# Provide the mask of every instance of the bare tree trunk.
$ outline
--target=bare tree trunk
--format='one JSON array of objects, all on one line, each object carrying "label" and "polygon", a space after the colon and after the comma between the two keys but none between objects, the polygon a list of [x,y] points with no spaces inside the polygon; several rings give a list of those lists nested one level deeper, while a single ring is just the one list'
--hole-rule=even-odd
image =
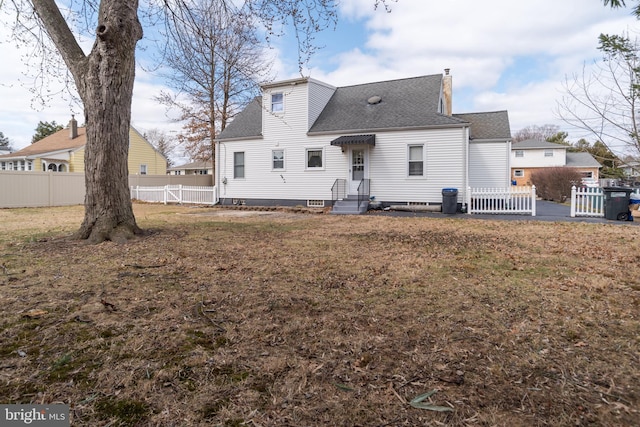
[{"label": "bare tree trunk", "polygon": [[131,2],[129,7],[122,7],[121,1],[103,0],[100,8],[96,42],[88,59],[87,67],[83,71],[78,86],[84,105],[87,130],[87,142],[85,152],[85,177],[86,191],[84,220],[76,236],[94,242],[106,240],[123,241],[141,232],[133,213],[128,180],[128,160],[131,107],[135,74],[135,45],[142,36],[142,28],[137,17],[137,2]]},{"label": "bare tree trunk", "polygon": [[85,169],[86,194],[85,199],[85,218],[75,237],[93,242],[100,242],[106,240],[122,241],[141,233],[134,217],[128,183],[128,156],[131,109],[135,71],[135,48],[143,33],[137,14],[138,0],[101,0],[96,31],[96,39],[90,54],[85,55],[60,12],[54,0],[31,0],[40,21],[70,70],[84,106],[86,126]]}]

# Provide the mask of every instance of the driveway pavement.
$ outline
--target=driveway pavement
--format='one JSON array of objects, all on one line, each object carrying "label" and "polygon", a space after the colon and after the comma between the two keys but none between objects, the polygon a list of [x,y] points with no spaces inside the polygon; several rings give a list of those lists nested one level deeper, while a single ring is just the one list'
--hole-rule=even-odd
[{"label": "driveway pavement", "polygon": [[464,214],[458,213],[454,215],[447,214],[443,214],[439,212],[418,212],[396,211],[369,211],[368,215],[379,215],[401,217],[421,217],[444,218],[472,219],[507,220],[530,221],[562,221],[573,222],[596,223],[607,223],[621,225],[640,225],[640,218],[635,221],[622,221],[608,220],[603,218],[581,217],[570,217],[570,206],[553,202],[541,200],[537,200],[536,205],[536,216],[526,215],[477,214]]}]

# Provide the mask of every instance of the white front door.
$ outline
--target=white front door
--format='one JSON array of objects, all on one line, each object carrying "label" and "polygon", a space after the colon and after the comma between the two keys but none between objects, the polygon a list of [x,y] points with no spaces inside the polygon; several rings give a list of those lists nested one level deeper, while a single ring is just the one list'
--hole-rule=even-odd
[{"label": "white front door", "polygon": [[349,194],[353,195],[358,194],[358,187],[363,179],[368,178],[368,151],[367,147],[354,147],[350,149],[349,178]]}]

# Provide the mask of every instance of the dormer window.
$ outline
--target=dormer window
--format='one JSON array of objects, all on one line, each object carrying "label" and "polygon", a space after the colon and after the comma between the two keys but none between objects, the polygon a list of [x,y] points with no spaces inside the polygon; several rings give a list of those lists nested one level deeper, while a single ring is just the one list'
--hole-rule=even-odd
[{"label": "dormer window", "polygon": [[284,102],[283,93],[281,92],[271,93],[271,111],[274,113],[280,113],[284,111]]}]

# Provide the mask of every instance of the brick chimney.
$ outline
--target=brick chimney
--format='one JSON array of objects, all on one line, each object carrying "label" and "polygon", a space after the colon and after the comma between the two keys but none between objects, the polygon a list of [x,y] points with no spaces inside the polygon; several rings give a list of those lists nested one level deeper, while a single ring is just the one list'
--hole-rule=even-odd
[{"label": "brick chimney", "polygon": [[74,117],[74,115],[72,115],[72,117],[70,121],[69,120],[70,139],[75,139],[77,136],[78,138],[78,131],[77,122]]},{"label": "brick chimney", "polygon": [[449,74],[450,70],[449,68],[444,69],[444,73],[442,85],[444,109],[443,113],[448,116],[452,116],[452,76]]}]

